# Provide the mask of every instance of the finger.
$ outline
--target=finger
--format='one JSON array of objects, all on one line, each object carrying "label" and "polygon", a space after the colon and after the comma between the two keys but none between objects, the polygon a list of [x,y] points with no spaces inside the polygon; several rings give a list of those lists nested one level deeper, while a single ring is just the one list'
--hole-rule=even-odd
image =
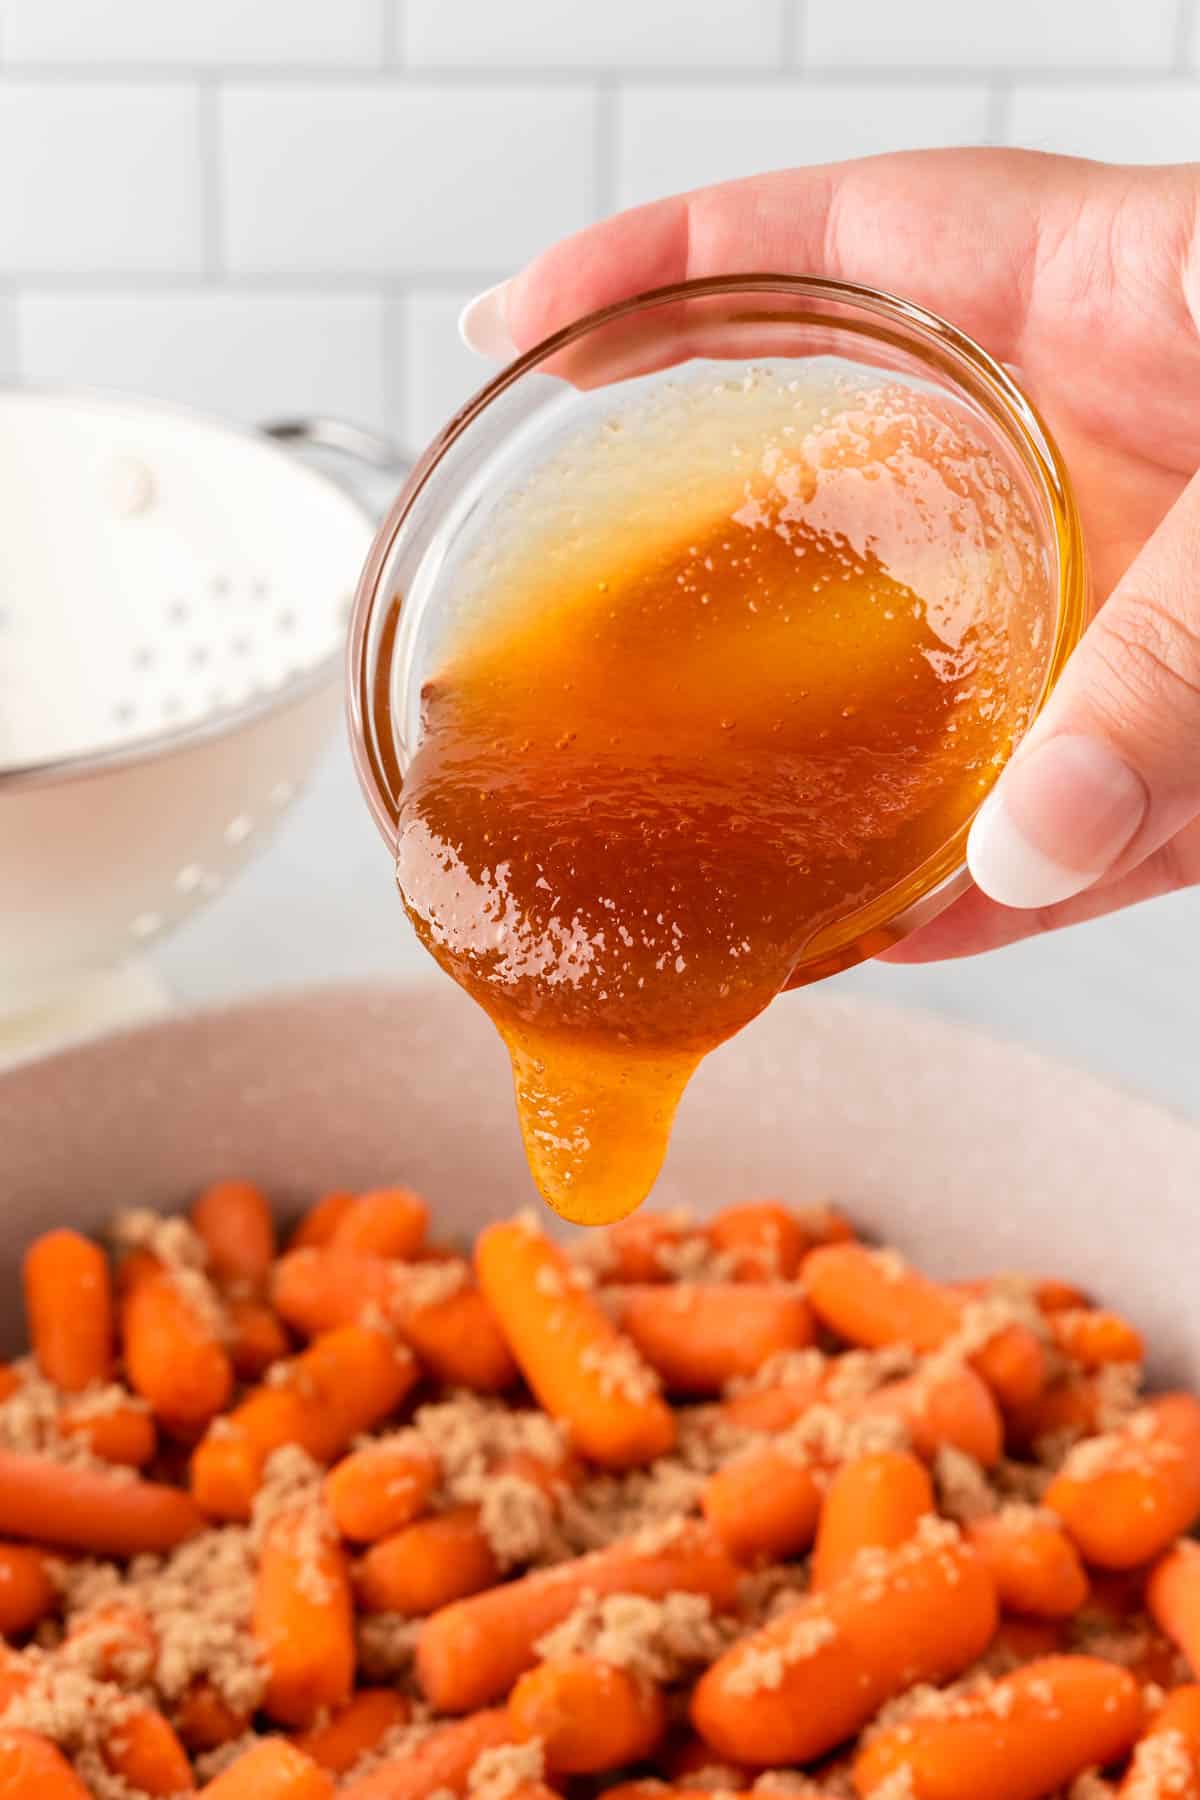
[{"label": "finger", "polygon": [[1200,813],[1200,478],[1198,474],[1148,542],[1086,633],[1041,718],[985,802],[972,828],[967,858],[976,883],[989,897],[1010,908],[1050,907],[1136,868]]},{"label": "finger", "polygon": [[777,172],[672,197],[614,216],[553,246],[518,276],[478,297],[463,313],[462,333],[482,353],[503,360],[591,310],[685,279],[756,270],[795,272],[852,280],[902,293],[948,315],[1000,357],[1017,356],[1039,241],[1076,215],[1084,183],[1095,205],[1104,200],[1097,190],[1131,172],[1020,151],[967,149],[900,154]]},{"label": "finger", "polygon": [[1200,882],[1200,825],[1195,824],[1128,872],[1099,884],[1066,901],[1040,908],[1016,909],[999,905],[974,887],[938,917],[878,959],[907,964],[962,958],[1005,947],[1028,938],[1087,922]]}]

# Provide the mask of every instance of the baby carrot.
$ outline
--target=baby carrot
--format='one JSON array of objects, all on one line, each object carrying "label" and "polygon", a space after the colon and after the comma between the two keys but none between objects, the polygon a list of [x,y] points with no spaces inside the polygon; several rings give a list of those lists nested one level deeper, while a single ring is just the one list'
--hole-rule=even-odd
[{"label": "baby carrot", "polygon": [[1004,1424],[989,1386],[968,1363],[942,1365],[934,1358],[930,1367],[919,1368],[915,1374],[884,1384],[861,1403],[863,1414],[884,1413],[898,1418],[908,1430],[915,1453],[931,1461],[942,1447],[955,1447],[990,1469],[999,1459],[1003,1448]]},{"label": "baby carrot", "polygon": [[204,1519],[188,1494],[170,1486],[110,1475],[107,1471],[55,1461],[51,1458],[0,1448],[0,1532],[104,1555],[123,1557],[168,1550],[203,1529]]},{"label": "baby carrot", "polygon": [[906,1545],[887,1553],[867,1583],[850,1580],[809,1596],[764,1627],[739,1640],[699,1678],[692,1700],[692,1723],[720,1757],[758,1767],[805,1763],[822,1755],[852,1735],[888,1701],[914,1683],[945,1681],[968,1667],[986,1648],[996,1620],[994,1589],[983,1563],[951,1526],[930,1522]]},{"label": "baby carrot", "polygon": [[481,1527],[479,1507],[468,1504],[418,1521],[371,1545],[356,1566],[355,1587],[359,1604],[366,1612],[397,1612],[420,1617],[494,1585],[500,1579],[500,1568]]},{"label": "baby carrot", "polygon": [[417,1674],[428,1701],[439,1711],[459,1713],[490,1703],[506,1694],[518,1677],[536,1661],[535,1645],[542,1636],[569,1616],[584,1594],[632,1593],[656,1600],[676,1590],[707,1595],[715,1611],[730,1611],[735,1604],[740,1572],[706,1526],[691,1521],[662,1538],[653,1532],[623,1540],[606,1548],[449,1605],[427,1618],[418,1643]]},{"label": "baby carrot", "polygon": [[[962,1327],[970,1300],[912,1269],[892,1251],[874,1251],[855,1243],[839,1243],[814,1250],[804,1263],[804,1281],[813,1309],[829,1328],[852,1344],[875,1348],[894,1343],[910,1344],[917,1351],[936,1351]],[[1045,1354],[1032,1329],[1018,1323],[1000,1326],[968,1359],[1004,1405],[1027,1404],[1045,1383]]]},{"label": "baby carrot", "polygon": [[438,1459],[413,1433],[379,1441],[347,1455],[330,1471],[325,1484],[326,1502],[342,1536],[360,1542],[373,1542],[409,1524],[423,1512],[440,1475]]},{"label": "baby carrot", "polygon": [[406,1723],[411,1715],[408,1702],[392,1688],[360,1689],[349,1702],[326,1720],[293,1738],[295,1745],[321,1767],[335,1774],[346,1773],[366,1754],[374,1749],[389,1732]]},{"label": "baby carrot", "polygon": [[475,1712],[470,1717],[439,1725],[412,1746],[339,1789],[339,1800],[426,1800],[444,1789],[457,1796],[465,1794],[469,1773],[482,1752],[513,1743],[506,1708]]},{"label": "baby carrot", "polygon": [[791,1281],[796,1277],[803,1259],[814,1244],[795,1215],[779,1201],[763,1200],[746,1202],[721,1208],[703,1228],[703,1235],[714,1249],[732,1259],[731,1278],[738,1281]]},{"label": "baby carrot", "polygon": [[950,1716],[912,1717],[876,1733],[854,1760],[854,1782],[860,1793],[867,1796],[889,1778],[906,1771],[913,1800],[1000,1800],[1034,1800],[1067,1787],[1087,1769],[1105,1766],[1123,1756],[1137,1737],[1142,1717],[1141,1695],[1132,1675],[1112,1663],[1074,1654],[1031,1663],[978,1692],[957,1700]]},{"label": "baby carrot", "polygon": [[932,1483],[924,1465],[915,1457],[897,1450],[860,1456],[846,1463],[832,1477],[821,1504],[811,1568],[811,1584],[814,1591],[831,1587],[838,1580],[851,1575],[860,1552],[866,1549],[892,1550],[910,1539],[924,1516],[937,1510]]},{"label": "baby carrot", "polygon": [[92,1411],[82,1402],[76,1410],[68,1403],[59,1413],[57,1428],[62,1437],[82,1439],[93,1455],[105,1461],[139,1469],[151,1460],[157,1447],[157,1432],[152,1414],[140,1405],[131,1404],[115,1407],[107,1411]]},{"label": "baby carrot", "polygon": [[1114,1363],[1141,1363],[1144,1358],[1144,1345],[1141,1335],[1131,1323],[1116,1313],[1085,1307],[1055,1310],[1048,1314],[1048,1326],[1052,1341],[1061,1352],[1089,1371]]},{"label": "baby carrot", "polygon": [[1171,1692],[1135,1746],[1128,1770],[1118,1792],[1121,1800],[1200,1800],[1200,1685],[1190,1683]]},{"label": "baby carrot", "polygon": [[26,1253],[23,1268],[25,1305],[32,1351],[43,1377],[70,1393],[109,1377],[114,1353],[114,1313],[111,1276],[107,1258],[101,1248],[76,1232],[62,1228],[37,1237]]},{"label": "baby carrot", "polygon": [[0,1800],[89,1800],[89,1790],[56,1747],[43,1737],[27,1731],[5,1728],[0,1730]]},{"label": "baby carrot", "polygon": [[1128,1569],[1161,1553],[1200,1516],[1200,1402],[1189,1394],[1164,1394],[1146,1404],[1116,1433],[1075,1447],[1046,1492],[1043,1503],[1060,1516],[1086,1561],[1105,1568]]},{"label": "baby carrot", "polygon": [[268,1738],[251,1748],[199,1791],[200,1800],[331,1800],[335,1790],[332,1776],[284,1738]]},{"label": "baby carrot", "polygon": [[577,1655],[540,1664],[517,1680],[508,1701],[509,1721],[516,1741],[541,1740],[547,1772],[553,1776],[597,1774],[646,1760],[654,1753],[666,1733],[667,1715],[662,1690],[655,1684],[590,1655]]},{"label": "baby carrot", "polygon": [[1003,1610],[1050,1619],[1067,1619],[1081,1608],[1088,1595],[1088,1580],[1078,1553],[1057,1515],[1045,1510],[1021,1505],[1009,1505],[966,1526],[967,1537],[983,1558],[995,1582],[999,1604]]},{"label": "baby carrot", "polygon": [[255,1589],[252,1631],[268,1671],[263,1707],[272,1719],[289,1726],[310,1726],[324,1709],[344,1706],[351,1696],[355,1667],[355,1647],[349,1570],[345,1554],[313,1508],[277,1514],[264,1534]]},{"label": "baby carrot", "polygon": [[337,1249],[389,1258],[408,1259],[423,1246],[428,1226],[428,1206],[418,1195],[402,1187],[367,1192],[343,1213],[332,1232],[330,1243]]},{"label": "baby carrot", "polygon": [[168,1721],[153,1707],[145,1706],[131,1712],[112,1727],[104,1740],[102,1754],[109,1769],[139,1795],[175,1796],[192,1790],[192,1772],[186,1752]]},{"label": "baby carrot", "polygon": [[291,1347],[287,1332],[277,1313],[266,1301],[247,1295],[232,1295],[226,1300],[230,1334],[229,1351],[235,1372],[241,1381],[252,1382],[260,1380],[270,1367],[287,1356]]},{"label": "baby carrot", "polygon": [[384,1258],[330,1246],[289,1251],[276,1266],[273,1288],[275,1304],[283,1320],[307,1336],[359,1320],[368,1311],[379,1311],[414,1349],[433,1379],[484,1393],[499,1393],[513,1384],[517,1368],[493,1314],[475,1285],[467,1283],[440,1299],[415,1305],[406,1296],[402,1265]]},{"label": "baby carrot", "polygon": [[0,1637],[11,1639],[26,1633],[51,1611],[56,1601],[57,1591],[49,1575],[46,1556],[37,1549],[17,1544],[0,1543]]},{"label": "baby carrot", "polygon": [[297,1443],[319,1462],[330,1461],[357,1436],[389,1416],[417,1381],[417,1368],[410,1352],[385,1332],[352,1324],[317,1338],[306,1352],[274,1370],[272,1381],[255,1390],[213,1428],[194,1452],[190,1481],[196,1502],[212,1516],[232,1520],[247,1519],[268,1457],[285,1443]]},{"label": "baby carrot", "polygon": [[1145,1594],[1147,1608],[1159,1628],[1182,1652],[1194,1675],[1200,1676],[1200,1543],[1184,1538],[1172,1546],[1155,1565],[1148,1579]]},{"label": "baby carrot", "polygon": [[685,1215],[680,1212],[660,1212],[645,1207],[607,1228],[601,1236],[606,1254],[600,1277],[605,1282],[630,1283],[661,1283],[672,1279],[671,1253],[693,1231]]},{"label": "baby carrot", "polygon": [[621,1289],[615,1320],[668,1389],[680,1394],[717,1395],[731,1379],[751,1375],[773,1354],[810,1347],[815,1335],[812,1313],[800,1290],[784,1284],[747,1283],[685,1283],[666,1289],[652,1285]]},{"label": "baby carrot", "polygon": [[220,1287],[237,1287],[244,1293],[256,1294],[264,1291],[276,1253],[275,1229],[270,1206],[261,1189],[251,1182],[231,1180],[212,1185],[199,1196],[191,1208],[191,1223],[208,1252],[208,1273]]},{"label": "baby carrot", "polygon": [[476,1264],[481,1288],[530,1387],[547,1411],[566,1425],[578,1450],[607,1468],[625,1468],[648,1462],[672,1449],[675,1439],[674,1417],[658,1391],[656,1379],[626,1339],[622,1338],[592,1294],[576,1286],[568,1260],[544,1235],[519,1222],[493,1224],[480,1235],[476,1248]]},{"label": "baby carrot", "polygon": [[1097,1433],[1104,1400],[1102,1387],[1097,1375],[1071,1372],[1050,1383],[1041,1394],[1025,1405],[1007,1410],[1005,1417],[1006,1434],[1010,1447],[1018,1453],[1030,1453],[1044,1440],[1077,1438]]},{"label": "baby carrot", "polygon": [[300,1218],[288,1242],[288,1251],[308,1247],[320,1247],[329,1243],[341,1221],[357,1202],[357,1196],[349,1191],[335,1190],[327,1193],[317,1200]]},{"label": "baby carrot", "polygon": [[121,1324],[126,1370],[131,1387],[142,1396],[160,1419],[182,1428],[203,1426],[228,1403],[234,1381],[231,1362],[211,1322],[201,1315],[172,1275],[157,1258],[141,1250],[128,1257],[122,1267]]},{"label": "baby carrot", "polygon": [[249,1725],[249,1714],[233,1709],[214,1685],[204,1677],[191,1682],[175,1706],[172,1721],[181,1740],[189,1751],[196,1753],[216,1748],[242,1735]]},{"label": "baby carrot", "polygon": [[725,1464],[707,1479],[702,1494],[702,1512],[728,1553],[738,1561],[750,1562],[760,1559],[786,1560],[803,1552],[812,1543],[821,1506],[821,1489],[813,1470],[796,1458],[769,1448],[749,1453]]}]

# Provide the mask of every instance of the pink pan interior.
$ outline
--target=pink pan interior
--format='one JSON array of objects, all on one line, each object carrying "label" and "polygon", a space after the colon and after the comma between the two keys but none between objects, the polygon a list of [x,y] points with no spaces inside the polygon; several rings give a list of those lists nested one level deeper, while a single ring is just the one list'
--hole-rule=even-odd
[{"label": "pink pan interior", "polygon": [[[935,1019],[839,997],[835,990],[787,997],[704,1067],[685,1101],[655,1203],[711,1208],[730,1199],[771,1192],[799,1200],[836,1197],[867,1230],[896,1244],[931,1271],[951,1276],[1017,1267],[1069,1277],[1131,1313],[1152,1345],[1154,1379],[1200,1385],[1200,1310],[1193,1291],[1200,1260],[1200,1132],[1151,1105],[1074,1071]],[[18,1271],[21,1248],[37,1232],[65,1222],[94,1230],[120,1205],[180,1206],[207,1180],[233,1174],[259,1179],[287,1211],[325,1189],[402,1180],[429,1195],[443,1235],[469,1234],[491,1217],[536,1201],[519,1149],[505,1056],[486,1021],[456,990],[443,983],[418,988],[327,989],[154,1024],[28,1065],[0,1078],[0,1189],[5,1260],[0,1296],[0,1352],[21,1345]]]}]

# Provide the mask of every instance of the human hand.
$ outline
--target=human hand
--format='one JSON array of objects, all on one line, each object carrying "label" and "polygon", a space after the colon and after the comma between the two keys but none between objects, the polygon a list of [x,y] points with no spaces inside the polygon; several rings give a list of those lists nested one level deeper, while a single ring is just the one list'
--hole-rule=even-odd
[{"label": "human hand", "polygon": [[1136,170],[1016,151],[965,150],[898,155],[781,172],[668,199],[611,218],[551,248],[521,274],[466,308],[462,331],[473,347],[503,360],[587,312],[669,282],[750,270],[820,274],[902,293],[950,319],[1018,373],[1059,440],[1076,489],[1097,597],[1105,602],[1044,711],[973,824],[968,855],[977,887],[891,955],[908,960],[975,953],[1200,881],[1200,165]]}]

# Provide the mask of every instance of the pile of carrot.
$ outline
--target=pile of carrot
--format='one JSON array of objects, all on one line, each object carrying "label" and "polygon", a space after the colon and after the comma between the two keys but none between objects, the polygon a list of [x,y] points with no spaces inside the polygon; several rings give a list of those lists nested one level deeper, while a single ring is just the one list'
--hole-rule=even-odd
[{"label": "pile of carrot", "polygon": [[[23,1263],[30,1358],[0,1369],[0,1800],[202,1795],[212,1800],[591,1800],[712,1800],[784,1773],[809,1800],[1118,1800],[1200,1800],[1200,1465],[1200,1400],[1186,1392],[1139,1396],[1142,1342],[1134,1326],[1060,1280],[940,1282],[863,1243],[838,1213],[756,1200],[699,1222],[647,1212],[567,1251],[524,1218],[490,1225],[467,1258],[431,1239],[428,1206],[405,1188],[324,1195],[279,1248],[269,1200],[252,1182],[228,1181],[206,1190],[190,1209],[183,1264],[153,1234],[114,1254],[69,1229],[39,1237]],[[258,1703],[235,1704],[215,1663],[168,1680],[161,1629],[137,1584],[210,1534],[250,1559],[243,1633]],[[479,1449],[480,1492],[451,1489],[447,1448],[423,1424],[428,1403],[478,1395],[478,1416],[537,1426],[525,1449]],[[498,1539],[486,1503],[491,1484],[521,1493],[546,1527],[535,1541]],[[404,1648],[385,1679],[363,1653],[372,1624]],[[32,1448],[19,1420],[35,1386],[47,1437]],[[112,1566],[86,1605],[71,1599],[101,1562]],[[679,1638],[679,1617],[704,1627],[693,1643]]]}]

